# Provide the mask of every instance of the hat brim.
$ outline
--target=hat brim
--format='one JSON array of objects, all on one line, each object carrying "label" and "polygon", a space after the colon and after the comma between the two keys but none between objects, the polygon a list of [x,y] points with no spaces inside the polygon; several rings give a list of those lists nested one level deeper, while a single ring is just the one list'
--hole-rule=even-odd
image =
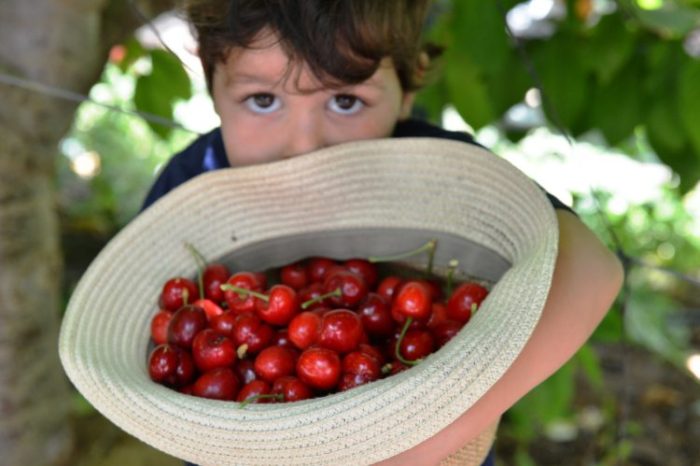
[{"label": "hat brim", "polygon": [[[108,243],[87,270],[72,295],[61,328],[59,351],[66,373],[82,395],[112,422],[141,440],[173,456],[201,464],[275,464],[296,465],[373,463],[405,451],[439,432],[472,406],[507,370],[528,340],[541,314],[551,282],[557,252],[558,232],[554,210],[541,189],[515,167],[484,149],[457,142],[425,138],[363,141],[340,145],[284,161],[252,167],[219,170],[201,175],[172,191],[136,218]],[[478,312],[456,337],[413,369],[351,390],[300,402],[246,406],[184,395],[150,381],[146,368],[150,322],[163,282],[176,275],[195,276],[195,264],[183,242],[194,243],[206,258],[225,261],[238,269],[260,270],[312,255],[325,255],[339,259],[389,253],[409,249],[431,238],[438,238],[437,264],[458,258],[463,272],[497,281]]]}]

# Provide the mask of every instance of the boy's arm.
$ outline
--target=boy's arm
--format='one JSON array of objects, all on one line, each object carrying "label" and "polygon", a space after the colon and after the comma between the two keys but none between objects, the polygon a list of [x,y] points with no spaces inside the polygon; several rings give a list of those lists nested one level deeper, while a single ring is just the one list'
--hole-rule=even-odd
[{"label": "boy's arm", "polygon": [[530,339],[512,365],[492,388],[467,411],[454,422],[435,436],[415,447],[379,464],[386,465],[418,464],[425,465],[438,464],[441,459],[458,450],[499,418],[504,412],[532,389],[560,368],[587,340],[605,315],[619,292],[623,278],[623,270],[620,262],[574,214],[564,210],[556,209],[560,234],[559,247],[552,284],[542,315]]}]

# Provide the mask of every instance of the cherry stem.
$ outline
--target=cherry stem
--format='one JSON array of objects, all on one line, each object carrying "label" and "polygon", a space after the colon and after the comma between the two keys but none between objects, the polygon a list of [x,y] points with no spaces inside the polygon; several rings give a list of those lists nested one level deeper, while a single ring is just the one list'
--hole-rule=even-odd
[{"label": "cherry stem", "polygon": [[191,253],[197,264],[198,274],[198,283],[200,295],[201,298],[204,298],[203,271],[207,264],[206,260],[202,254],[189,242],[185,242],[184,244],[187,249]]},{"label": "cherry stem", "polygon": [[221,285],[220,288],[224,291],[233,291],[239,294],[239,297],[253,296],[262,300],[269,303],[269,298],[267,295],[248,289],[235,286],[227,283]]},{"label": "cherry stem", "polygon": [[301,309],[306,309],[310,306],[314,304],[322,301],[327,298],[332,297],[342,297],[342,292],[339,287],[334,290],[328,293],[317,296],[306,301],[301,304]]},{"label": "cherry stem", "polygon": [[413,317],[407,317],[407,318],[403,326],[395,347],[395,355],[398,360],[402,363],[406,365],[412,366],[416,365],[422,361],[422,359],[413,360],[413,361],[405,359],[401,354],[400,347],[401,344],[409,327],[413,321]]},{"label": "cherry stem", "polygon": [[367,260],[372,263],[397,261],[403,259],[425,252],[429,253],[427,269],[428,273],[432,273],[434,257],[437,241],[436,239],[431,239],[421,246],[413,250],[388,256],[370,256]]},{"label": "cherry stem", "polygon": [[453,277],[456,270],[459,264],[456,259],[451,259],[448,264],[448,269],[446,277],[446,294],[448,297],[451,296],[453,287]]},{"label": "cherry stem", "polygon": [[238,347],[236,352],[239,359],[243,359],[246,355],[249,347],[248,344],[244,343]]},{"label": "cherry stem", "polygon": [[187,288],[183,289],[181,295],[183,302],[183,306],[184,306],[188,305],[189,297],[189,292]]},{"label": "cherry stem", "polygon": [[248,404],[252,403],[261,399],[272,399],[278,401],[284,401],[284,395],[281,393],[277,394],[261,394],[250,396],[240,403],[239,410],[245,408]]}]

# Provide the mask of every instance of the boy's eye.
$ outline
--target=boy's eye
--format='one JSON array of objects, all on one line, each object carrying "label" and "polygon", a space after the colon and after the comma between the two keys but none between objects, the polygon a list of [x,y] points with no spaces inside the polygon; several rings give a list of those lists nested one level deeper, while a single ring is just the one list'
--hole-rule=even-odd
[{"label": "boy's eye", "polygon": [[355,96],[347,94],[340,94],[332,97],[329,103],[329,109],[334,112],[347,115],[356,113],[364,107],[362,100]]},{"label": "boy's eye", "polygon": [[267,93],[260,93],[249,96],[245,100],[246,106],[252,111],[258,113],[270,113],[279,109],[281,105],[280,100],[275,95]]}]

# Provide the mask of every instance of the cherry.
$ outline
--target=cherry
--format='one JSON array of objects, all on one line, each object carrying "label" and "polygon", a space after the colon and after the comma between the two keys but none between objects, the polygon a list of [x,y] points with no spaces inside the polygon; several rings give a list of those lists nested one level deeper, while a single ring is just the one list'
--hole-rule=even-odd
[{"label": "cherry", "polygon": [[309,285],[298,292],[298,296],[299,302],[304,303],[305,307],[303,308],[306,310],[311,310],[320,307],[324,306],[323,300],[319,298],[323,295],[323,283],[319,282],[314,282]]},{"label": "cherry", "polygon": [[296,362],[296,352],[288,348],[276,346],[271,346],[262,350],[255,359],[254,364],[255,371],[259,378],[271,382],[280,377],[293,374]]},{"label": "cherry", "polygon": [[219,334],[227,336],[231,336],[232,334],[236,319],[238,315],[230,311],[226,311],[221,314],[212,318],[209,322],[209,326]]},{"label": "cherry", "polygon": [[445,302],[433,302],[430,316],[427,322],[426,321],[426,326],[431,329],[441,324],[446,321],[450,320],[447,314],[447,306]]},{"label": "cherry", "polygon": [[232,366],[236,359],[236,348],[234,342],[229,338],[219,334],[209,327],[201,331],[195,336],[192,346],[192,354],[197,368],[204,372],[215,368]]},{"label": "cherry", "polygon": [[306,266],[300,262],[296,262],[283,266],[280,270],[280,281],[284,284],[298,291],[306,287],[310,283],[310,278]]},{"label": "cherry", "polygon": [[355,258],[346,260],[343,264],[343,266],[352,272],[357,274],[362,277],[366,285],[369,289],[373,289],[376,285],[378,280],[378,273],[376,265],[367,261],[369,260]]},{"label": "cherry", "polygon": [[323,257],[315,257],[310,259],[307,263],[307,269],[309,278],[313,282],[323,282],[326,274],[329,270],[337,265],[335,261],[331,259]]},{"label": "cherry", "polygon": [[189,353],[175,346],[166,343],[159,345],[152,350],[149,359],[149,375],[153,381],[176,387],[188,384],[194,379],[195,373],[195,365]]},{"label": "cherry", "polygon": [[281,328],[277,329],[273,336],[270,346],[275,346],[286,347],[290,349],[296,350],[297,349],[293,342],[289,339],[288,328]]},{"label": "cherry", "polygon": [[358,351],[365,353],[371,356],[377,360],[380,365],[384,363],[384,356],[381,350],[375,346],[365,343],[360,343],[358,346]]},{"label": "cherry", "polygon": [[230,367],[213,369],[200,375],[194,383],[192,389],[192,394],[199,397],[222,400],[235,400],[240,384],[238,379]]},{"label": "cherry", "polygon": [[330,295],[328,300],[331,304],[337,307],[343,307],[353,309],[364,299],[368,292],[367,287],[362,277],[358,274],[342,268],[338,268],[328,273],[324,281],[324,293],[331,293],[337,289],[341,289],[341,296]]},{"label": "cherry", "polygon": [[360,375],[364,376],[369,381],[377,380],[381,374],[381,369],[379,360],[373,356],[366,352],[358,351],[354,351],[345,355],[342,360],[342,372]]},{"label": "cherry", "polygon": [[360,317],[363,327],[370,336],[379,338],[386,337],[392,334],[394,330],[395,324],[388,306],[388,301],[378,293],[373,292],[369,292],[364,300],[358,305],[357,312]]},{"label": "cherry", "polygon": [[393,301],[392,310],[404,316],[416,319],[425,319],[429,318],[432,307],[431,292],[430,288],[423,282],[419,281],[407,281],[401,288]]},{"label": "cherry", "polygon": [[224,313],[224,310],[215,302],[210,299],[204,298],[200,298],[193,302],[192,304],[201,308],[205,311],[206,316],[208,320],[210,320]]},{"label": "cherry", "polygon": [[237,272],[231,276],[221,288],[224,293],[224,298],[228,306],[229,310],[236,313],[251,312],[255,310],[255,297],[248,293],[243,293],[236,291],[232,288],[248,290],[259,292],[263,290],[259,276],[251,272]]},{"label": "cherry", "polygon": [[207,327],[207,319],[205,313],[201,308],[191,305],[186,305],[175,312],[168,326],[167,338],[168,342],[186,349],[191,348],[194,339],[197,333],[198,333]]},{"label": "cherry", "polygon": [[338,391],[344,391],[372,381],[372,380],[363,374],[353,373],[343,373],[338,383],[337,387]]},{"label": "cherry", "polygon": [[478,307],[488,294],[488,290],[484,287],[476,283],[470,282],[466,282],[457,287],[448,300],[447,305],[447,314],[449,318],[464,323],[469,321],[473,312],[475,312]]},{"label": "cherry", "polygon": [[434,326],[431,331],[435,339],[435,342],[438,348],[443,346],[456,335],[460,331],[464,324],[460,322],[453,320],[446,320]]},{"label": "cherry", "polygon": [[280,284],[270,287],[269,294],[266,299],[260,299],[256,301],[256,310],[261,319],[273,325],[286,325],[299,312],[300,304],[294,289],[286,285]]},{"label": "cherry", "polygon": [[245,313],[237,316],[231,333],[234,342],[238,347],[238,354],[241,358],[248,354],[256,354],[269,345],[273,339],[274,331],[270,326],[262,322],[258,316],[252,313]]},{"label": "cherry", "polygon": [[298,378],[293,376],[284,376],[275,380],[272,387],[271,393],[282,395],[282,399],[287,402],[298,401],[311,398],[313,394],[312,390]]},{"label": "cherry", "polygon": [[245,384],[257,379],[257,375],[254,369],[254,363],[249,359],[241,359],[234,365],[234,370],[238,378]]},{"label": "cherry", "polygon": [[391,303],[396,292],[403,284],[404,280],[398,276],[390,275],[381,280],[377,288],[376,292],[380,295],[389,303]]},{"label": "cherry", "polygon": [[341,361],[338,353],[330,349],[316,346],[305,349],[297,360],[296,369],[297,374],[300,380],[312,388],[322,390],[331,390],[336,386],[340,378],[341,372]]},{"label": "cherry", "polygon": [[167,342],[167,331],[169,323],[174,313],[164,309],[160,309],[153,317],[151,321],[151,340],[157,345],[162,344]]},{"label": "cherry", "polygon": [[288,326],[288,332],[289,338],[296,347],[303,350],[316,343],[319,339],[321,332],[321,325],[322,319],[319,312],[305,311],[296,315],[291,321]]},{"label": "cherry", "polygon": [[226,283],[231,274],[227,266],[219,263],[212,263],[207,265],[202,273],[202,279],[204,291],[204,297],[216,303],[224,301],[224,293],[221,289],[222,284]]},{"label": "cherry", "polygon": [[262,397],[259,395],[267,395],[271,392],[271,387],[269,383],[263,380],[254,380],[245,384],[238,393],[235,401],[242,402],[247,401],[257,403],[264,403],[269,401],[269,398]]},{"label": "cherry", "polygon": [[434,351],[435,347],[435,343],[433,335],[429,331],[423,330],[408,330],[402,340],[399,341],[397,353],[407,360],[413,363],[420,360]]},{"label": "cherry", "polygon": [[350,310],[346,309],[335,309],[324,314],[321,321],[321,328],[318,342],[320,346],[342,353],[347,353],[357,348],[363,338],[364,332],[360,318],[357,314]]},{"label": "cherry", "polygon": [[160,300],[162,307],[173,312],[176,311],[184,305],[195,301],[199,296],[197,285],[191,280],[181,277],[177,277],[167,280],[162,289]]}]

